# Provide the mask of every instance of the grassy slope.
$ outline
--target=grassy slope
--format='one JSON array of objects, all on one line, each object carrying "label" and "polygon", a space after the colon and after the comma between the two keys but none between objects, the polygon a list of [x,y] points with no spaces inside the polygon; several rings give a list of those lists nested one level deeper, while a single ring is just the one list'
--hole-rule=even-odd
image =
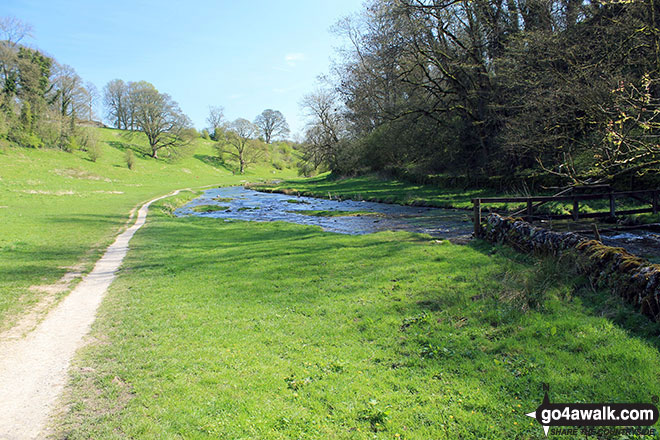
[{"label": "grassy slope", "polygon": [[158,208],[172,201],[156,204],[145,228],[135,238],[119,279],[113,284],[92,332],[97,342],[84,350],[75,365],[68,410],[60,434],[70,439],[103,438],[228,438],[286,438],[543,439],[542,427],[523,415],[542,402],[541,382],[549,383],[553,402],[645,401],[660,393],[660,359],[656,326],[605,295],[596,293],[567,269],[548,261],[531,265],[523,256],[479,242],[468,247],[436,242],[410,233],[381,233],[356,237],[326,233],[317,228],[281,223],[220,222],[214,219],[174,218]]},{"label": "grassy slope", "polygon": [[103,156],[95,163],[88,160],[85,152],[68,153],[57,150],[39,150],[16,148],[0,149],[0,223],[2,227],[0,238],[0,328],[7,325],[6,319],[10,311],[15,312],[39,299],[42,294],[28,291],[30,285],[53,283],[84,257],[92,262],[112,239],[117,231],[126,221],[130,210],[138,203],[179,188],[216,184],[238,183],[243,179],[294,175],[290,170],[273,172],[272,168],[263,165],[248,171],[247,176],[236,176],[213,160],[215,153],[210,142],[199,140],[182,158],[173,162],[152,159],[137,153],[135,170],[128,170],[124,160],[125,148],[131,148],[138,151],[144,148],[145,142],[140,137],[128,138],[119,130],[99,129]]}]

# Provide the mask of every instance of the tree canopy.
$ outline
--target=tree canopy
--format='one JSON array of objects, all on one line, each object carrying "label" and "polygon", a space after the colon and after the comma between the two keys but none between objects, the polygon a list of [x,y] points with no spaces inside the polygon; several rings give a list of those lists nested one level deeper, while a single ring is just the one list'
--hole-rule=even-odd
[{"label": "tree canopy", "polygon": [[290,133],[289,127],[283,115],[280,111],[270,109],[266,109],[259,115],[255,119],[254,123],[267,144],[270,144],[274,138],[286,136]]}]

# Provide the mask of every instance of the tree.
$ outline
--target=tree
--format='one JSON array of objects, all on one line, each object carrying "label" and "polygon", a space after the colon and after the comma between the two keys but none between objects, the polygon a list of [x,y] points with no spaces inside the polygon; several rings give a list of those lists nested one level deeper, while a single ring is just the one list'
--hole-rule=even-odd
[{"label": "tree", "polygon": [[119,78],[108,82],[103,90],[104,102],[106,109],[106,115],[117,129],[127,128],[126,119],[126,115],[128,103],[128,88],[125,82]]},{"label": "tree", "polygon": [[211,135],[211,138],[216,141],[220,140],[219,139],[220,133],[224,120],[224,108],[220,106],[209,106],[209,115],[207,118]]},{"label": "tree", "polygon": [[259,115],[255,119],[254,123],[267,144],[270,144],[273,139],[278,136],[285,136],[289,134],[290,130],[285,118],[280,111],[270,109],[266,109]]},{"label": "tree", "polygon": [[190,142],[190,130],[191,124],[189,118],[182,113],[178,105],[169,95],[161,93],[151,84],[146,82],[137,83],[131,94],[131,100],[134,107],[135,126],[147,136],[152,157],[157,159],[159,150],[174,151]]},{"label": "tree", "polygon": [[0,17],[0,39],[8,43],[9,47],[16,47],[20,41],[24,38],[32,36],[33,29],[31,25],[20,20],[15,17],[8,16],[10,17]]},{"label": "tree", "polygon": [[87,120],[91,121],[95,118],[95,113],[94,108],[97,102],[99,97],[99,93],[97,88],[91,81],[86,82],[84,87],[85,91],[85,116]]},{"label": "tree", "polygon": [[305,140],[303,148],[305,161],[313,163],[315,169],[322,163],[326,163],[333,169],[337,169],[339,165],[339,151],[347,137],[346,122],[342,115],[337,108],[336,98],[332,92],[325,90],[319,90],[304,97],[301,104],[310,119],[305,134]]},{"label": "tree", "polygon": [[58,112],[63,116],[68,116],[81,115],[85,113],[87,94],[80,77],[71,66],[65,65],[60,65],[56,63],[52,80],[54,86],[55,96],[53,100],[56,103]]},{"label": "tree", "polygon": [[253,163],[261,156],[262,151],[258,141],[254,139],[258,131],[257,127],[250,121],[240,118],[226,125],[223,131],[223,136],[218,146],[219,151],[233,156],[238,161],[240,174],[244,174],[245,169],[248,164]]}]

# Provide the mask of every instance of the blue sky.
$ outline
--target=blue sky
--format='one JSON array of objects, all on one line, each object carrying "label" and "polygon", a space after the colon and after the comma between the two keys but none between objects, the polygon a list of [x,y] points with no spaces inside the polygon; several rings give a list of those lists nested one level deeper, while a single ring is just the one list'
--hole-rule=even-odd
[{"label": "blue sky", "polygon": [[305,1],[301,0],[274,1],[258,0],[249,1],[173,0],[148,1],[66,0],[3,0],[2,16],[12,15],[34,26],[34,37],[25,42],[44,51],[62,63],[71,65],[85,81],[91,81],[101,90],[110,79],[119,78],[127,81],[146,80],[173,97],[198,128],[204,128],[209,105],[222,105],[229,120],[242,117],[252,120],[265,108],[281,110],[295,133],[303,129],[305,121],[298,104],[303,95],[316,89],[318,75],[328,73],[334,48],[344,43],[328,29],[342,17],[360,11],[362,0]]}]

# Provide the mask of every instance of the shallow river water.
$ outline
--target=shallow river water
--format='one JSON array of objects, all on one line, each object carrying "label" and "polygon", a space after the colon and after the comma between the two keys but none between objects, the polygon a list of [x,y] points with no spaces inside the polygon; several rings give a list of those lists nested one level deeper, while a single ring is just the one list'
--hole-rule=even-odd
[{"label": "shallow river water", "polygon": [[[181,216],[190,215],[223,219],[233,219],[251,221],[283,221],[306,225],[317,225],[327,231],[348,234],[364,234],[387,230],[399,230],[423,233],[442,238],[453,238],[470,234],[472,227],[468,211],[460,210],[416,207],[351,200],[342,201],[305,197],[298,197],[273,193],[264,193],[239,187],[222,187],[208,190],[200,197],[175,211],[175,215]],[[359,215],[327,217],[304,215],[302,211],[367,211],[378,215]],[[192,209],[201,205],[216,205],[224,208],[218,211],[206,212],[197,212]]]}]

